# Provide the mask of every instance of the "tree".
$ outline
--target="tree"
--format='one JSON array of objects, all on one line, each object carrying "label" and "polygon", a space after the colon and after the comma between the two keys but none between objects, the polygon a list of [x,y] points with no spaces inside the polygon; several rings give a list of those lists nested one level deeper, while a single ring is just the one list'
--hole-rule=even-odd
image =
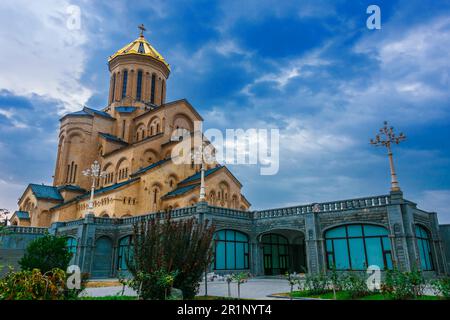
[{"label": "tree", "polygon": [[215,228],[206,221],[200,223],[196,218],[174,221],[169,217],[162,219],[158,217],[135,224],[134,229],[132,259],[127,260],[128,267],[134,279],[133,286],[144,299],[165,299],[167,288],[160,284],[168,284],[164,281],[168,276],[173,277],[172,287],[181,289],[185,298],[190,299],[194,298],[198,291],[202,273],[212,260],[212,249],[211,244]]},{"label": "tree", "polygon": [[31,242],[26,249],[24,255],[19,262],[19,264],[23,270],[28,270],[39,269],[43,274],[55,268],[67,270],[72,255],[68,250],[66,245],[67,237],[60,237],[47,234],[47,235],[36,239]]}]

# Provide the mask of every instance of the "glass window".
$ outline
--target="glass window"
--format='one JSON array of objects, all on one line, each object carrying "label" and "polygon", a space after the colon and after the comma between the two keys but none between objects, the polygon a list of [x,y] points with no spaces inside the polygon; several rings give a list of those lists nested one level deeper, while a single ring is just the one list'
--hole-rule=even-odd
[{"label": "glass window", "polygon": [[122,98],[125,98],[126,97],[127,85],[128,72],[126,69],[123,74],[122,92]]},{"label": "glass window", "polygon": [[264,269],[266,275],[283,274],[287,271],[288,267],[289,255],[288,240],[283,236],[276,234],[265,234],[262,238],[263,249],[264,257]]},{"label": "glass window", "polygon": [[230,270],[249,269],[249,247],[248,237],[243,233],[232,230],[222,230],[215,233],[214,258],[214,270]]},{"label": "glass window", "polygon": [[431,246],[430,241],[430,236],[428,231],[424,228],[420,226],[416,225],[415,230],[419,252],[420,259],[421,265],[422,270],[434,270],[432,258]]},{"label": "glass window", "polygon": [[372,225],[352,224],[334,228],[329,230],[325,233],[325,243],[327,255],[328,268],[334,267],[338,270],[364,270],[371,265],[377,265],[382,269],[392,269],[392,258],[390,241],[387,229],[380,226]]},{"label": "glass window", "polygon": [[142,94],[141,96],[142,90],[142,75],[143,75],[142,71],[138,71],[137,78],[137,85],[136,100],[139,101],[141,100]]},{"label": "glass window", "polygon": [[66,246],[68,250],[72,255],[71,257],[70,264],[74,264],[77,252],[77,239],[76,239],[72,237],[68,237],[67,239]]},{"label": "glass window", "polygon": [[156,75],[154,74],[152,74],[151,81],[151,98],[150,102],[153,104],[155,103],[155,93],[156,79]]},{"label": "glass window", "polygon": [[117,269],[123,271],[128,270],[127,264],[127,260],[129,261],[133,256],[132,244],[132,240],[131,236],[126,236],[119,241],[118,256],[118,260]]}]

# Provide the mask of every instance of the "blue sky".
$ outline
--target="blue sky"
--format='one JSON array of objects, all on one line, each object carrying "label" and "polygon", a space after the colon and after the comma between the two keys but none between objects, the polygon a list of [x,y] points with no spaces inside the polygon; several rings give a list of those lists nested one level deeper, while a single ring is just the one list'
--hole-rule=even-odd
[{"label": "blue sky", "polygon": [[[450,50],[450,1],[438,1],[266,1],[95,1],[43,0],[39,1],[7,0],[0,3],[0,166],[0,206],[14,210],[18,198],[28,183],[51,183],[56,153],[59,117],[66,112],[77,110],[84,104],[99,109],[106,107],[108,83],[107,57],[138,36],[137,24],[144,23],[147,28],[146,37],[171,65],[172,69],[168,84],[168,101],[186,97],[205,118],[205,128],[280,128],[280,172],[273,176],[260,176],[258,166],[232,166],[232,170],[244,185],[243,192],[257,209],[389,193],[388,161],[383,150],[371,147],[368,142],[385,120],[407,134],[408,140],[394,150],[400,184],[407,198],[418,203],[420,208],[438,212],[441,223],[450,223]],[[381,7],[382,30],[366,29],[366,9],[372,3]],[[66,26],[70,4],[81,8],[81,29],[69,30]]]}]

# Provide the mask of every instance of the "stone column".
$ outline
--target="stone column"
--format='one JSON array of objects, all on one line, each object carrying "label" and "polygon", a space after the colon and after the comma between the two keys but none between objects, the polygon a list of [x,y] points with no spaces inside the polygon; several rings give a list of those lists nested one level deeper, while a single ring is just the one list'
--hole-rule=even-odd
[{"label": "stone column", "polygon": [[432,240],[431,241],[433,258],[435,265],[435,271],[439,274],[445,275],[449,273],[449,270],[447,270],[447,262],[444,249],[442,240],[440,236],[439,224],[437,216],[437,213],[433,212],[430,214],[432,237],[431,235]]},{"label": "stone column", "polygon": [[79,248],[79,258],[78,260],[81,271],[87,273],[91,273],[94,253],[95,248],[94,247],[95,231],[94,218],[93,214],[90,213],[85,216],[82,227],[82,235],[80,239]]},{"label": "stone column", "polygon": [[307,256],[307,263],[308,273],[320,273],[322,269],[322,265],[320,261],[320,257],[324,255],[320,251],[322,250],[319,239],[316,213],[312,212],[308,212],[305,216],[305,228],[306,232],[305,241],[305,248]]},{"label": "stone column", "polygon": [[388,220],[392,242],[391,241],[392,246],[393,256],[398,269],[401,271],[410,271],[412,263],[409,254],[408,245],[406,237],[404,221],[403,220],[402,205],[404,202],[403,197],[403,193],[400,191],[392,191],[390,194],[390,203],[387,207]]}]

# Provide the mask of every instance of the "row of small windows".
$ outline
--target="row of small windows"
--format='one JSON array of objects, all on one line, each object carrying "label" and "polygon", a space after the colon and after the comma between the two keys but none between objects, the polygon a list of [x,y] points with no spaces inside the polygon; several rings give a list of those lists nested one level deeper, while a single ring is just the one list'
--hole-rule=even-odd
[{"label": "row of small windows", "polygon": [[66,177],[65,182],[70,184],[76,182],[77,172],[78,166],[73,161],[68,165],[67,166]]},{"label": "row of small windows", "polygon": [[127,178],[128,178],[128,167],[124,168],[123,168],[118,171],[118,180],[123,180]]},{"label": "row of small windows", "polygon": [[[143,76],[144,74],[142,70],[138,70],[136,77],[136,101],[142,101],[143,97],[142,95],[143,85]],[[122,84],[121,99],[125,98],[127,94],[128,80],[129,77],[128,70],[124,70],[122,74]],[[151,77],[150,98],[150,103],[155,104],[156,96],[156,74],[153,73]],[[111,98],[112,102],[115,98],[116,92],[116,88],[117,76],[115,72],[112,76],[111,85],[112,86],[111,91]],[[164,79],[161,84],[161,104],[163,101],[165,87]]]},{"label": "row of small windows", "polygon": [[148,135],[146,134],[147,132],[144,127],[138,128],[136,134],[136,141],[140,141],[148,137],[151,137],[158,134],[162,132],[161,129],[160,124],[158,123],[155,124],[157,125],[152,125],[148,130]]},{"label": "row of small windows", "polygon": [[137,201],[136,198],[126,197],[124,197],[123,200],[123,204],[134,205],[138,202]]}]

